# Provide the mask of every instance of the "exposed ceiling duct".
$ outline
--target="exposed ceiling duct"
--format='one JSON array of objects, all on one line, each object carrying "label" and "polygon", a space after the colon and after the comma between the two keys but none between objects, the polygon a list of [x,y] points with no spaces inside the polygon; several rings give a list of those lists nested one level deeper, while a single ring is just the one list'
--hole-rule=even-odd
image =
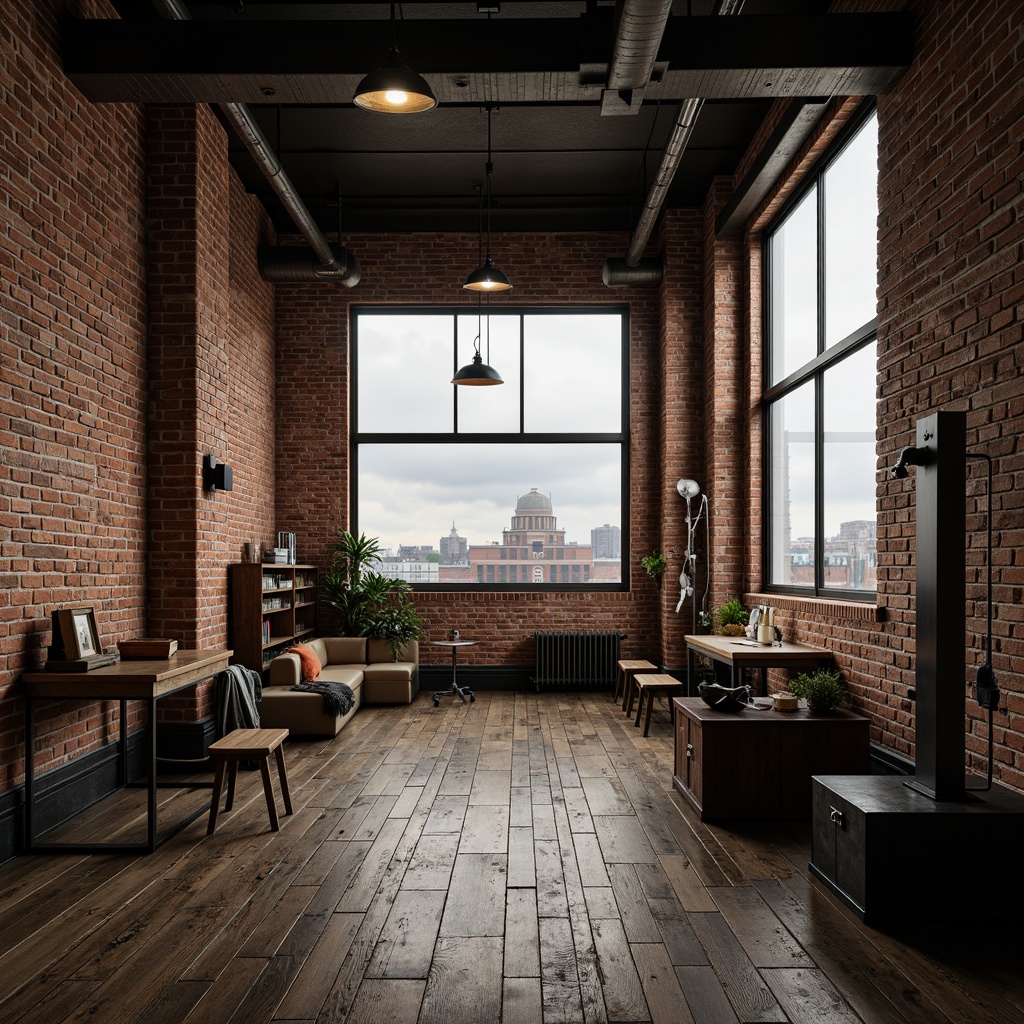
[{"label": "exposed ceiling duct", "polygon": [[[690,139],[704,100],[700,98],[689,98],[683,100],[678,108],[673,129],[651,187],[645,200],[641,214],[632,236],[624,260],[607,259],[602,276],[606,285],[647,285],[660,283],[663,273],[663,259],[659,257],[646,261],[650,267],[647,272],[631,276],[627,269],[640,267],[643,254],[661,211],[683,154]],[[745,0],[720,0],[716,10],[716,14],[737,14]],[[658,265],[658,272],[655,279],[654,264]]]},{"label": "exposed ceiling duct", "polygon": [[601,111],[603,115],[616,114],[636,114],[640,109],[647,86],[651,79],[660,45],[672,7],[672,0],[628,0],[618,13],[613,57],[609,69],[607,87],[602,94]]},{"label": "exposed ceiling duct", "polygon": [[[261,273],[267,281],[337,281],[351,288],[360,281],[361,273],[357,258],[348,250],[328,243],[285,171],[267,139],[245,104],[228,102],[219,104],[220,109],[258,165],[300,232],[313,249],[316,258],[297,256],[291,247],[262,247],[259,256]],[[152,0],[160,14],[170,20],[187,21],[192,19],[182,0]]]}]

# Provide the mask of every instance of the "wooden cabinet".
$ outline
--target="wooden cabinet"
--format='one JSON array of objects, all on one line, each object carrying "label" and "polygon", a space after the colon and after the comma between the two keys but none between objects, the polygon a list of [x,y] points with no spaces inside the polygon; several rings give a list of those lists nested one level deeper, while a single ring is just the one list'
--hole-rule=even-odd
[{"label": "wooden cabinet", "polygon": [[869,720],[842,710],[815,716],[804,710],[787,713],[749,709],[731,713],[712,710],[698,698],[676,698],[673,702],[675,722],[675,762],[674,785],[704,819],[729,818],[794,818],[811,816],[811,775],[824,774],[861,774],[869,771]]},{"label": "wooden cabinet", "polygon": [[261,672],[265,670],[272,658],[303,638],[315,635],[317,627],[318,568],[310,565],[292,565],[239,563],[230,566],[231,640],[235,662]]}]

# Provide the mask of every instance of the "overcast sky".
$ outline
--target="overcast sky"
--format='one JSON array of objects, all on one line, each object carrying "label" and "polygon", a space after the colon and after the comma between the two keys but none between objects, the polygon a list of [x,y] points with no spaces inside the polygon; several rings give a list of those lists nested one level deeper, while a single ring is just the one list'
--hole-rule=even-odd
[{"label": "overcast sky", "polygon": [[359,529],[379,538],[383,546],[395,549],[401,544],[430,545],[437,549],[441,537],[449,534],[454,520],[460,535],[474,545],[501,541],[502,530],[510,527],[517,500],[535,487],[552,501],[553,512],[568,541],[590,544],[590,530],[606,523],[621,527],[619,501],[621,487],[618,445],[481,445],[463,446],[410,444],[405,446],[363,445],[360,450]]}]

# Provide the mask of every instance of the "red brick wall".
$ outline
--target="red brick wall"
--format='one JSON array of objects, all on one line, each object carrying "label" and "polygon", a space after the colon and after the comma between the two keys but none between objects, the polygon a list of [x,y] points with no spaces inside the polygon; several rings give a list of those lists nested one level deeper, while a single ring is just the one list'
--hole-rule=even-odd
[{"label": "red brick wall", "polygon": [[[1024,117],[1024,6],[1013,0],[958,3],[915,3],[918,60],[894,93],[879,100],[880,134],[879,313],[880,465],[889,466],[900,448],[914,441],[916,418],[938,409],[965,410],[968,422],[968,447],[994,457],[994,669],[1004,693],[996,719],[996,777],[1024,789],[1024,555],[1024,381],[1024,336],[1020,311],[1024,297],[1022,200]],[[883,472],[879,496],[879,577],[890,623],[884,655],[894,692],[876,694],[879,715],[892,721],[890,743],[909,747],[910,736],[903,727],[904,694],[914,678],[902,652],[914,649],[903,640],[913,630],[913,488],[909,482],[889,482]],[[984,630],[984,473],[975,463],[967,485],[968,538],[967,605],[968,679],[973,680]],[[985,728],[973,699],[968,701],[969,749],[978,753],[977,768],[984,771]]]},{"label": "red brick wall", "polygon": [[[16,1],[5,5],[0,47],[0,149],[5,170],[0,235],[0,727],[0,793],[21,783],[24,776],[24,711],[17,677],[44,661],[51,609],[74,604],[93,605],[103,647],[151,631],[169,633],[187,646],[227,644],[226,574],[247,538],[269,539],[274,525],[273,373],[273,294],[256,270],[256,241],[269,234],[268,218],[227,169],[227,136],[209,109],[151,108],[89,104],[67,82],[60,67],[59,13],[112,17],[109,5]],[[36,769],[44,772],[116,738],[115,705],[53,704],[38,709]],[[229,495],[203,496],[199,478],[201,455],[210,450],[236,468],[235,490]],[[170,718],[196,718],[210,711],[209,685],[195,698],[162,709]],[[132,730],[144,722],[140,708],[130,708]]]},{"label": "red brick wall", "polygon": [[[625,235],[496,235],[493,244],[496,259],[516,284],[507,298],[493,298],[492,304],[628,304],[630,308],[632,550],[622,569],[632,577],[633,591],[621,594],[417,594],[417,605],[430,636],[441,639],[452,626],[486,641],[473,651],[475,663],[508,666],[533,664],[531,631],[550,629],[618,630],[629,636],[623,647],[629,656],[660,657],[659,591],[638,565],[639,555],[661,546],[659,507],[663,478],[660,427],[659,295],[656,289],[607,289],[600,280],[604,259],[625,252]],[[347,337],[350,304],[461,304],[474,308],[460,284],[477,251],[475,235],[422,234],[401,236],[358,236],[345,239],[360,259],[364,279],[354,290],[328,285],[278,286],[278,523],[299,535],[299,556],[322,565],[339,528],[348,528],[349,484],[347,465],[349,387]],[[421,654],[426,663],[445,663],[446,651],[423,644]],[[398,284],[391,283],[398,266],[404,268]]]},{"label": "red brick wall", "polygon": [[[145,328],[142,116],[135,107],[92,107],[67,85],[59,66],[57,4],[13,0],[5,5],[0,32],[0,89],[5,111],[0,121],[0,163],[4,167],[0,221],[0,698],[0,790],[8,790],[24,776],[23,707],[17,683],[19,673],[44,661],[52,608],[72,604],[93,605],[104,644],[144,628],[145,552]],[[73,756],[115,735],[102,705],[83,708],[57,705],[41,709],[36,753],[43,763]],[[106,5],[89,5],[88,12],[110,16]]]}]

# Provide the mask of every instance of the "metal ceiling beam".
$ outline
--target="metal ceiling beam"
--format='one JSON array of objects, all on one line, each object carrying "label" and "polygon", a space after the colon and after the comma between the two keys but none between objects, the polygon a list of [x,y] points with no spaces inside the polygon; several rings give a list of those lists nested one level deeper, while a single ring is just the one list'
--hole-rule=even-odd
[{"label": "metal ceiling beam", "polygon": [[[150,102],[349,103],[358,81],[386,48],[379,23],[330,21],[244,22],[235,21],[145,22],[67,18],[64,24],[64,70],[86,97],[97,102]],[[799,95],[867,95],[888,92],[911,64],[913,19],[902,13],[803,16],[671,17],[657,58],[670,66],[661,79],[648,85],[647,99],[670,100],[690,97],[744,99]],[[605,8],[598,8],[595,16],[578,19],[487,21],[421,21],[402,40],[403,58],[429,79],[440,102],[526,101],[599,102],[603,84],[580,70],[608,63],[611,31]]]}]

